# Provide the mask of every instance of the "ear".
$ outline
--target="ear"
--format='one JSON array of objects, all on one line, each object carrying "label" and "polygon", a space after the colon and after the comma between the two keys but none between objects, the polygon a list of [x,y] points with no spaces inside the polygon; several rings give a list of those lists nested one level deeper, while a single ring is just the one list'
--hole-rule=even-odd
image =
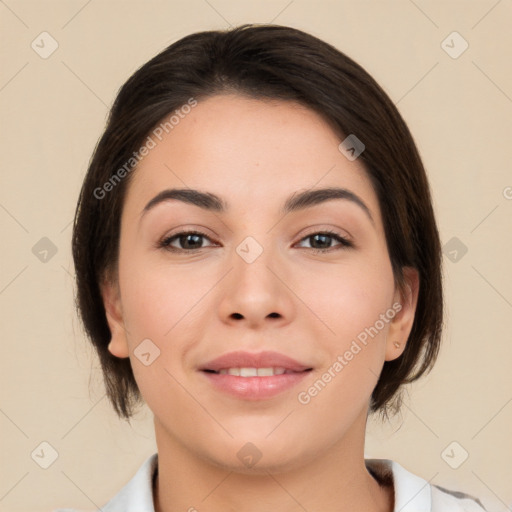
[{"label": "ear", "polygon": [[390,361],[396,359],[404,352],[410,332],[411,332],[415,316],[419,289],[419,272],[415,269],[411,267],[404,267],[403,271],[405,282],[404,292],[398,289],[395,291],[393,309],[397,312],[391,321],[387,335],[386,346],[385,360]]},{"label": "ear", "polygon": [[118,284],[109,279],[100,285],[101,293],[106,313],[107,320],[111,334],[111,340],[108,346],[110,353],[117,357],[122,358],[129,357],[129,350],[123,318],[119,288]]}]

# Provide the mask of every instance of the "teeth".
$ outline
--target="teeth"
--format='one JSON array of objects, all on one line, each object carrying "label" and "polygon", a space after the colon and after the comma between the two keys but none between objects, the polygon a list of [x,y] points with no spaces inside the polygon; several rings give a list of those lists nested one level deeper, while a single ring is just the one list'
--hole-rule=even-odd
[{"label": "teeth", "polygon": [[277,375],[281,375],[285,373],[294,373],[281,367],[272,368],[272,367],[265,368],[245,367],[240,368],[230,368],[220,369],[218,373],[222,375],[231,375],[243,377],[264,377]]},{"label": "teeth", "polygon": [[256,377],[258,374],[258,370],[255,368],[240,368],[240,370],[239,375],[242,377]]}]

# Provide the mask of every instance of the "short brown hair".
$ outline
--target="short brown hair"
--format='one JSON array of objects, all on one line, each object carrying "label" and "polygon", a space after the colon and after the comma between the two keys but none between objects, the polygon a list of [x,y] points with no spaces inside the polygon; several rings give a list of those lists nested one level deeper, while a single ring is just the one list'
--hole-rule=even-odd
[{"label": "short brown hair", "polygon": [[[72,243],[77,285],[77,306],[87,334],[98,353],[109,399],[119,416],[128,418],[141,398],[129,360],[115,357],[107,349],[111,337],[99,285],[117,267],[121,216],[125,192],[133,172],[118,174],[152,130],[167,116],[193,98],[197,100],[226,92],[241,94],[255,98],[291,100],[301,103],[321,115],[341,137],[354,133],[366,146],[360,156],[379,200],[389,255],[396,284],[403,288],[403,267],[408,266],[418,269],[420,282],[416,315],[405,350],[399,358],[385,363],[371,400],[371,411],[387,411],[392,404],[397,408],[400,402],[399,386],[415,380],[431,368],[438,354],[442,328],[443,304],[440,241],[432,206],[431,195],[425,171],[411,134],[395,106],[383,90],[362,67],[328,43],[297,29],[275,25],[243,25],[226,31],[207,31],[191,34],[172,44],[136,71],[121,88],[111,109],[106,128],[96,147],[84,180],[76,210]],[[106,182],[114,183],[107,194],[97,193]]]}]

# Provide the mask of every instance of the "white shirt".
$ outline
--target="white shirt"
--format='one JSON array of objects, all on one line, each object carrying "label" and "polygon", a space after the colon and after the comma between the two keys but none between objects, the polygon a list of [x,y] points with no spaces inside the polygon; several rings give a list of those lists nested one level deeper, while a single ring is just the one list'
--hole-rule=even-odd
[{"label": "white shirt", "polygon": [[[394,489],[395,503],[393,512],[486,512],[478,500],[466,494],[447,490],[429,483],[423,479],[409,472],[396,462],[385,459],[366,459],[366,465],[369,470],[380,479],[391,479]],[[105,506],[101,507],[102,512],[154,512],[153,499],[153,481],[157,468],[157,452],[146,460],[133,477]],[[75,509],[58,509],[53,512],[75,512]]]}]

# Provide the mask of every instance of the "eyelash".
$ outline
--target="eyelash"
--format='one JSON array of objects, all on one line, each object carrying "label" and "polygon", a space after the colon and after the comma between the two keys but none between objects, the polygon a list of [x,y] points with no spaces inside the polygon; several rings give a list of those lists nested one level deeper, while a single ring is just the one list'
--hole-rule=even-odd
[{"label": "eyelash", "polygon": [[[183,231],[164,238],[157,244],[157,247],[175,253],[194,253],[202,250],[204,247],[193,249],[181,249],[173,247],[170,245],[174,240],[187,235],[197,235],[206,238],[211,241],[213,241],[207,235],[199,231],[190,230],[192,231]],[[334,231],[328,230],[323,230],[325,231],[314,232],[303,237],[299,242],[301,242],[316,235],[326,235],[340,243],[340,246],[331,247],[323,249],[310,248],[315,254],[322,253],[326,253],[335,250],[350,248],[354,247],[353,243],[340,235]]]}]

